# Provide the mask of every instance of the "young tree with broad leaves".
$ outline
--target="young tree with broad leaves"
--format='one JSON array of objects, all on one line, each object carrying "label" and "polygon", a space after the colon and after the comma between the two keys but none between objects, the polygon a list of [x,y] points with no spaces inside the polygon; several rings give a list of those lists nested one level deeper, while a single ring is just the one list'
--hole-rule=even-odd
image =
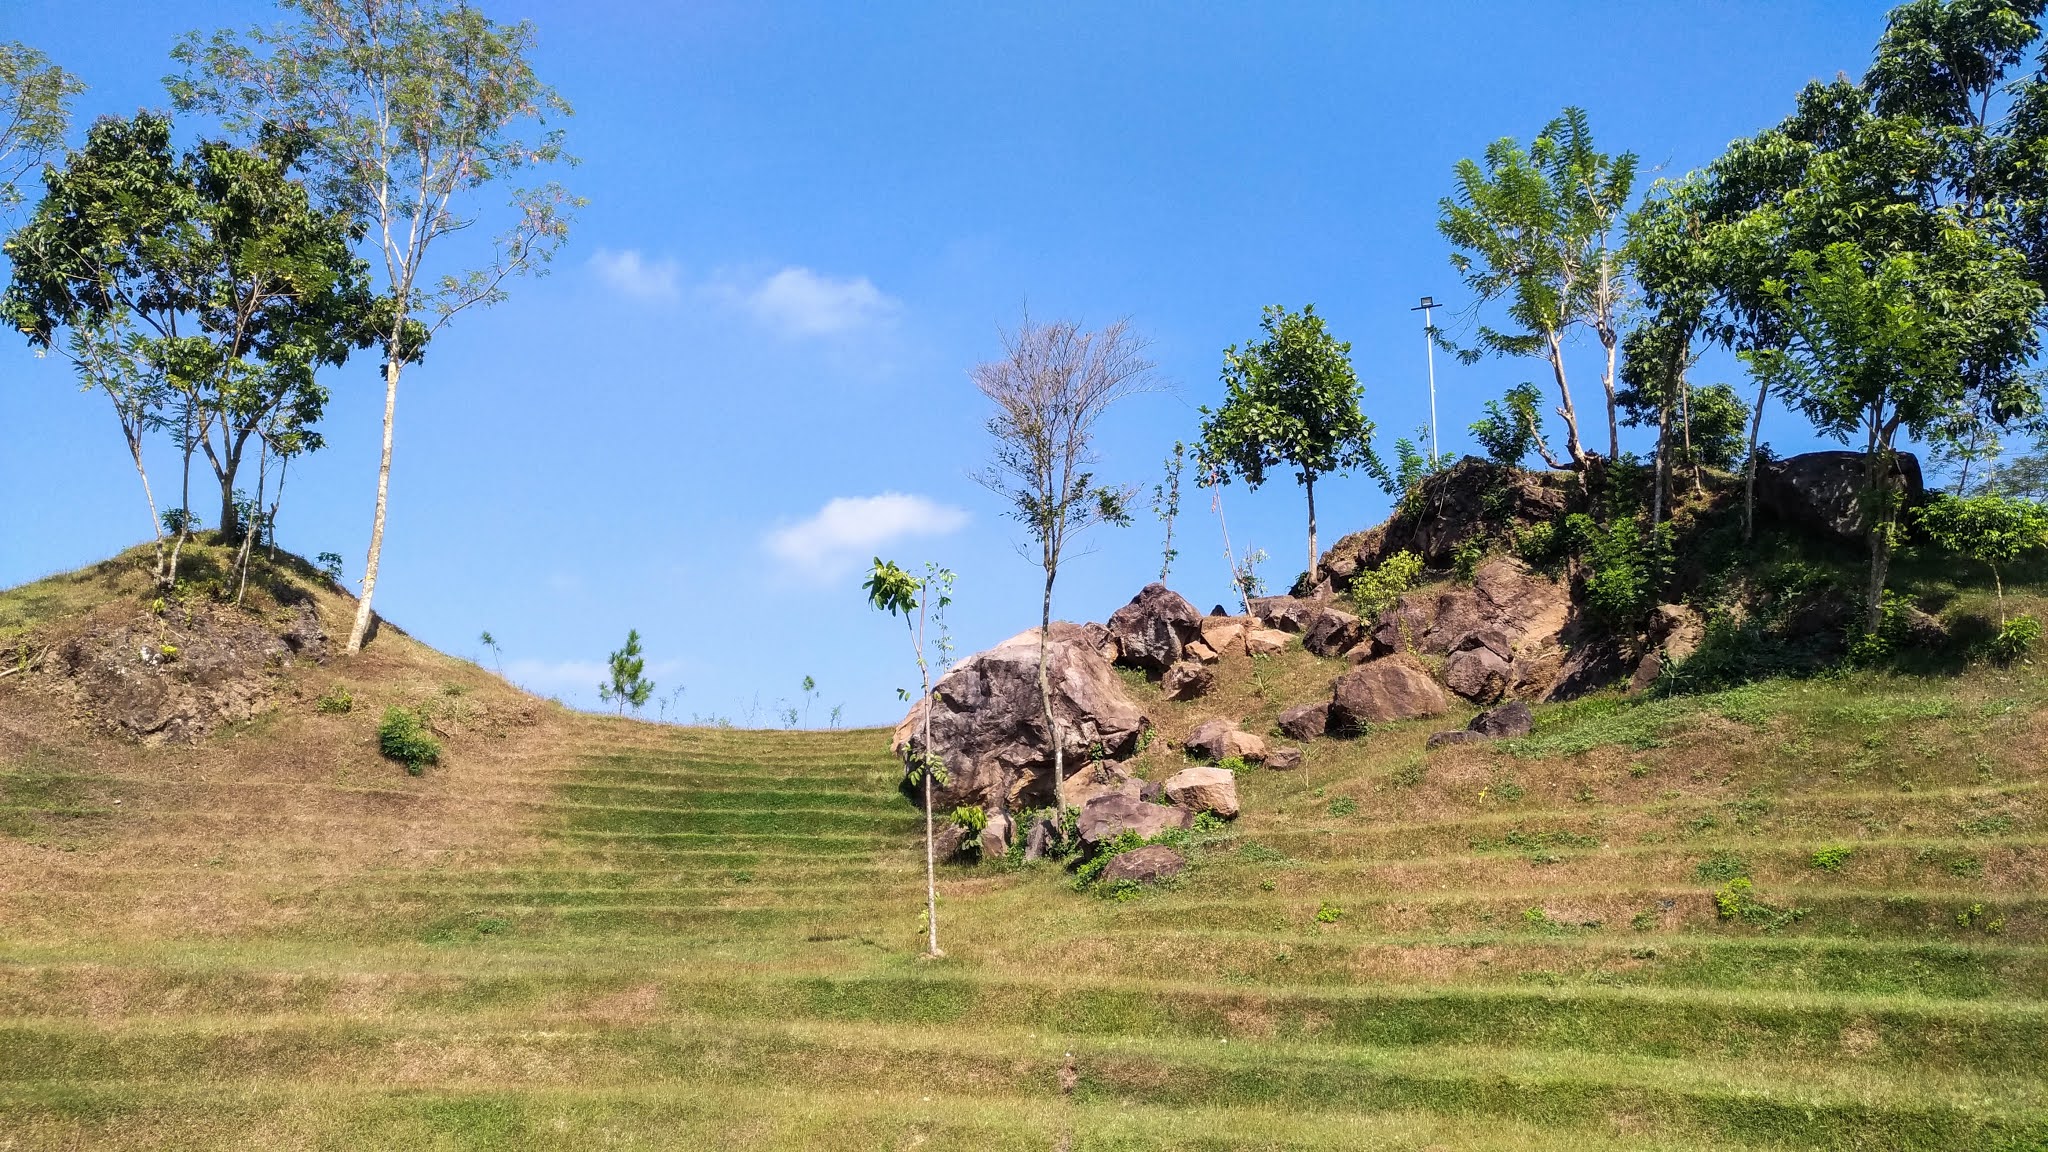
[{"label": "young tree with broad leaves", "polygon": [[1097,483],[1093,433],[1102,415],[1119,400],[1149,387],[1154,364],[1144,356],[1147,344],[1124,319],[1092,332],[1070,322],[1033,323],[1027,315],[1017,330],[1003,334],[1004,356],[977,366],[971,374],[976,387],[997,409],[986,425],[994,441],[990,463],[979,482],[1010,504],[1010,515],[1023,524],[1037,546],[1043,578],[1037,676],[1052,755],[1054,804],[1064,808],[1064,749],[1046,671],[1055,580],[1073,539],[1095,524],[1129,525],[1128,505],[1136,490]]},{"label": "young tree with broad leaves", "polygon": [[347,652],[359,652],[370,631],[388,505],[398,384],[405,365],[419,362],[429,339],[463,310],[504,300],[510,277],[542,272],[567,233],[568,214],[579,202],[555,183],[514,190],[490,255],[466,269],[429,256],[449,250],[443,241],[480,223],[482,190],[529,170],[571,161],[551,120],[569,115],[569,106],[532,71],[533,26],[498,24],[462,0],[280,0],[297,21],[276,28],[189,36],[173,54],[185,71],[169,83],[177,106],[216,114],[234,131],[253,134],[278,128],[307,135],[322,190],[365,228],[382,279],[375,337],[384,354],[383,435],[369,548]]},{"label": "young tree with broad leaves", "polygon": [[1943,549],[1984,563],[1993,575],[2001,630],[2008,624],[2003,592],[2002,568],[2030,553],[2048,549],[2048,509],[2033,501],[1992,494],[1969,497],[1940,496],[1918,512],[1918,522],[1923,532]]},{"label": "young tree with broad leaves", "polygon": [[74,76],[50,61],[44,53],[18,42],[0,42],[0,212],[10,211],[23,202],[18,185],[48,157],[61,151],[70,118],[70,101],[86,87]]},{"label": "young tree with broad leaves", "polygon": [[877,558],[863,587],[873,608],[904,619],[921,679],[919,701],[922,709],[920,737],[906,751],[906,767],[910,783],[922,789],[927,857],[927,895],[926,909],[927,957],[941,957],[936,907],[935,848],[933,784],[944,785],[947,776],[944,761],[932,745],[931,730],[932,674],[927,655],[926,629],[928,622],[940,629],[939,662],[946,662],[951,647],[944,637],[943,613],[950,604],[954,573],[928,564],[925,578],[917,578],[894,563]]},{"label": "young tree with broad leaves", "polygon": [[1310,304],[1297,314],[1276,305],[1263,309],[1261,340],[1225,349],[1222,377],[1226,395],[1215,411],[1203,406],[1198,456],[1203,473],[1226,485],[1233,474],[1255,490],[1265,481],[1267,468],[1289,465],[1307,495],[1307,571],[1313,572],[1319,559],[1315,493],[1317,479],[1362,468],[1386,486],[1392,481],[1373,447],[1374,424],[1361,407],[1363,391],[1350,360],[1350,343],[1336,340]]},{"label": "young tree with broad leaves", "polygon": [[1569,107],[1525,148],[1509,137],[1488,146],[1482,162],[1464,159],[1455,168],[1456,194],[1441,201],[1440,231],[1454,246],[1451,262],[1482,305],[1505,299],[1512,331],[1479,325],[1477,347],[1455,351],[1468,364],[1490,355],[1537,356],[1548,362],[1559,394],[1557,413],[1565,422],[1567,461],[1560,462],[1539,446],[1549,467],[1587,470],[1592,455],[1584,448],[1564,361],[1564,344],[1576,327],[1591,327],[1604,351],[1610,459],[1619,453],[1616,393],[1618,319],[1627,286],[1625,252],[1616,235],[1631,197],[1637,163],[1634,153],[1611,156],[1596,149],[1585,112]]}]

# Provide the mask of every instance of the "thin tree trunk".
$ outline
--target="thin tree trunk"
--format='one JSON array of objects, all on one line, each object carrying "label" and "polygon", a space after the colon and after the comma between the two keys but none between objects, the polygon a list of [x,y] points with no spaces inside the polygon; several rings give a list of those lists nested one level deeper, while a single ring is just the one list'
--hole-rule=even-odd
[{"label": "thin tree trunk", "polygon": [[1668,457],[1670,414],[1671,408],[1668,399],[1660,406],[1654,477],[1652,534],[1662,522],[1665,503],[1665,493],[1668,475]]},{"label": "thin tree trunk", "polygon": [[1883,623],[1882,593],[1887,579],[1890,556],[1890,531],[1891,519],[1889,451],[1878,431],[1873,429],[1868,441],[1866,456],[1867,497],[1866,527],[1870,548],[1870,568],[1866,602],[1866,631],[1874,635]]},{"label": "thin tree trunk", "polygon": [[1692,475],[1695,495],[1704,492],[1700,463],[1693,450],[1690,434],[1691,428],[1690,387],[1681,377],[1679,388],[1683,451]]},{"label": "thin tree trunk", "polygon": [[1307,497],[1308,525],[1308,558],[1307,571],[1310,584],[1314,584],[1319,554],[1317,544],[1317,525],[1314,495],[1314,475],[1306,474],[1305,485]]},{"label": "thin tree trunk", "polygon": [[1048,549],[1046,560],[1046,578],[1043,590],[1041,627],[1039,639],[1037,672],[1042,704],[1052,751],[1053,771],[1053,794],[1056,812],[1063,814],[1065,810],[1063,744],[1058,728],[1049,685],[1048,662],[1050,607],[1057,562]]},{"label": "thin tree trunk", "polygon": [[1549,358],[1560,394],[1560,405],[1556,411],[1565,422],[1567,430],[1567,454],[1575,469],[1583,470],[1586,466],[1586,455],[1581,442],[1574,407],[1572,403],[1562,358],[1561,345],[1558,335],[1553,333],[1548,335]]},{"label": "thin tree trunk", "polygon": [[372,533],[357,611],[346,648],[346,653],[355,654],[363,647],[373,619],[372,602],[378,575],[388,503],[388,491],[393,448],[393,434],[396,396],[400,373],[398,341],[395,337],[387,346],[386,386],[381,453]]},{"label": "thin tree trunk", "polygon": [[2006,610],[2003,598],[2002,580],[2000,572],[1995,562],[1990,565],[1994,578],[1994,583],[1999,611],[1999,619],[2001,631],[2005,628],[2007,621]]},{"label": "thin tree trunk", "polygon": [[134,464],[144,491],[153,531],[155,561],[153,579],[160,585],[164,583],[166,561],[163,526],[154,501],[152,489],[143,460],[141,439],[139,433],[126,436]]},{"label": "thin tree trunk", "polygon": [[1609,461],[1619,461],[1617,405],[1615,383],[1617,353],[1615,336],[1610,329],[1602,329],[1601,336],[1605,351],[1605,367],[1602,381],[1606,400],[1607,419],[1610,436]]},{"label": "thin tree trunk", "polygon": [[1760,386],[1756,404],[1753,414],[1745,466],[1745,490],[1743,532],[1744,544],[1750,543],[1753,537],[1756,479],[1758,464],[1758,449],[1761,423],[1768,392],[1768,384],[1763,382]]}]

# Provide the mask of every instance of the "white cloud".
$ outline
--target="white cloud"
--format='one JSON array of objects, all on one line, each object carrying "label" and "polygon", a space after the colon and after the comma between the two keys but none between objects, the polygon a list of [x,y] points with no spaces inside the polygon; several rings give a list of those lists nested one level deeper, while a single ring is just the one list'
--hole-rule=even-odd
[{"label": "white cloud", "polygon": [[801,266],[787,266],[756,284],[730,289],[740,305],[759,322],[788,336],[836,335],[875,325],[892,317],[902,307],[898,300],[880,291],[865,275],[838,280]]},{"label": "white cloud", "polygon": [[590,266],[607,285],[623,295],[644,300],[666,301],[678,298],[680,287],[680,268],[672,259],[648,260],[636,249],[614,250],[600,248],[589,259]]},{"label": "white cloud", "polygon": [[767,550],[800,577],[819,582],[828,581],[883,550],[888,545],[907,538],[943,536],[957,531],[967,523],[967,512],[957,507],[937,503],[922,496],[887,492],[870,497],[834,497],[808,519],[770,531],[764,541]]}]

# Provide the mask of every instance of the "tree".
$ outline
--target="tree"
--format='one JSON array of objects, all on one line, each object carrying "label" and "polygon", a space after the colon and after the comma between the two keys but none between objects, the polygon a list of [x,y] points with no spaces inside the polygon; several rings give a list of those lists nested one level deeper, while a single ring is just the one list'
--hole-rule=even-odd
[{"label": "tree", "polygon": [[365,265],[353,256],[347,216],[315,209],[304,186],[288,175],[300,148],[292,138],[272,132],[256,152],[208,141],[182,156],[173,153],[168,119],[141,112],[132,119],[106,118],[94,124],[83,148],[46,173],[46,192],[28,223],[5,246],[14,271],[2,309],[36,346],[50,348],[59,327],[70,330],[66,350],[84,382],[112,398],[138,471],[143,473],[140,432],[166,424],[160,409],[178,403],[187,477],[194,448],[203,451],[220,486],[220,530],[229,540],[240,536],[237,480],[252,438],[264,463],[320,448],[318,423],[327,397],[317,370],[346,361],[371,307]]},{"label": "tree", "polygon": [[[954,573],[927,565],[927,576],[920,580],[894,563],[875,558],[871,573],[862,586],[874,608],[902,618],[909,633],[921,678],[920,699],[923,709],[920,739],[907,750],[907,771],[912,785],[922,788],[926,821],[927,877],[927,956],[940,957],[936,903],[934,818],[932,792],[935,778],[940,785],[945,782],[945,763],[931,743],[932,678],[925,636],[928,619],[939,621],[949,603]],[[941,622],[940,658],[948,655]]]},{"label": "tree", "polygon": [[1064,808],[1063,749],[1046,669],[1055,581],[1072,539],[1096,524],[1128,525],[1133,490],[1096,483],[1093,438],[1097,421],[1117,401],[1149,386],[1153,365],[1145,356],[1146,343],[1121,319],[1094,333],[1064,321],[1035,325],[1027,316],[1016,331],[1003,334],[1004,357],[978,365],[971,374],[976,386],[997,408],[987,426],[994,441],[990,466],[978,479],[1011,506],[1009,514],[1026,528],[1038,548],[1043,578],[1037,676],[1052,754],[1054,802]]},{"label": "tree", "polygon": [[1168,578],[1173,561],[1177,558],[1178,552],[1173,543],[1174,526],[1180,507],[1181,477],[1185,460],[1186,445],[1178,439],[1164,461],[1164,482],[1154,486],[1152,497],[1152,509],[1165,528],[1162,547],[1162,566],[1159,579],[1163,582]]},{"label": "tree", "polygon": [[2028,553],[2048,549],[2048,509],[2035,502],[1996,495],[1961,497],[1942,495],[1920,510],[1917,517],[1922,530],[1945,550],[1985,563],[1994,577],[2001,630],[2007,624],[2001,569]]},{"label": "tree", "polygon": [[397,393],[402,368],[421,359],[427,341],[460,312],[504,299],[509,277],[543,270],[566,236],[568,212],[579,203],[554,182],[511,193],[509,225],[499,234],[487,259],[433,278],[427,268],[439,241],[473,227],[480,218],[475,201],[482,188],[530,168],[571,161],[549,117],[569,115],[569,106],[535,75],[527,59],[535,37],[531,24],[500,25],[460,0],[281,0],[300,19],[278,28],[188,36],[173,53],[185,71],[169,84],[178,107],[206,109],[238,133],[257,133],[281,127],[308,137],[325,193],[365,227],[382,269],[382,294],[375,335],[384,355],[383,434],[369,549],[347,652],[359,652],[370,630],[388,504]]},{"label": "tree", "polygon": [[[1634,410],[1629,423],[1647,422],[1646,413],[1654,411],[1657,431],[1651,529],[1662,521],[1670,478],[1672,415],[1678,413],[1681,438],[1690,456],[1691,422],[1690,388],[1685,375],[1698,358],[1693,346],[1714,296],[1713,257],[1704,207],[1704,181],[1694,176],[1682,181],[1658,181],[1642,204],[1628,217],[1629,255],[1642,294],[1643,319],[1625,339],[1625,394],[1615,398],[1621,408]],[[1701,483],[1695,468],[1694,485]]]},{"label": "tree", "polygon": [[[1456,351],[1469,364],[1487,355],[1541,356],[1549,363],[1558,390],[1570,467],[1588,468],[1563,357],[1564,340],[1577,325],[1591,326],[1604,351],[1611,458],[1619,453],[1615,380],[1618,335],[1616,320],[1626,285],[1623,253],[1612,240],[1633,189],[1636,158],[1631,152],[1612,157],[1596,150],[1584,111],[1571,107],[1544,128],[1525,150],[1510,137],[1488,146],[1483,164],[1467,158],[1455,167],[1456,194],[1440,201],[1439,230],[1454,246],[1451,262],[1482,305],[1504,299],[1515,331],[1479,326],[1477,348]],[[1545,452],[1546,463],[1555,469],[1567,466]]]},{"label": "tree", "polygon": [[600,699],[605,702],[616,702],[621,716],[628,705],[638,711],[652,695],[655,684],[643,676],[645,661],[637,630],[631,630],[623,647],[612,652],[609,657],[610,680],[598,685]]},{"label": "tree", "polygon": [[1531,451],[1540,451],[1547,459],[1550,453],[1542,447],[1541,415],[1538,409],[1541,394],[1534,384],[1524,382],[1513,387],[1499,399],[1485,401],[1482,418],[1470,425],[1470,430],[1493,462],[1510,467],[1518,467]]},{"label": "tree", "polygon": [[1917,436],[1982,392],[2002,397],[1994,408],[2023,404],[2025,384],[2007,371],[2008,362],[2030,360],[2036,339],[2031,321],[2041,307],[2041,291],[2027,278],[2022,260],[1981,233],[1957,224],[1948,228],[1928,256],[1905,251],[1876,258],[1853,243],[1837,242],[1818,252],[1793,253],[1787,278],[1768,284],[1787,333],[1782,347],[1745,353],[1758,377],[1791,398],[1821,433],[1845,442],[1860,436],[1865,456],[1864,520],[1870,551],[1865,628],[1878,629],[1900,495],[1894,446],[1900,429]]},{"label": "tree", "polygon": [[18,42],[0,42],[0,213],[11,210],[23,201],[17,185],[50,155],[61,150],[69,122],[71,98],[85,89],[78,79],[50,61],[44,53]]},{"label": "tree", "polygon": [[1315,485],[1317,478],[1363,468],[1386,484],[1392,483],[1371,444],[1375,426],[1359,406],[1363,392],[1349,359],[1350,343],[1335,340],[1311,304],[1296,314],[1276,305],[1263,309],[1263,340],[1225,349],[1225,401],[1214,411],[1204,406],[1199,453],[1207,473],[1226,485],[1233,474],[1254,490],[1264,482],[1267,468],[1290,464],[1306,494],[1308,518],[1308,571],[1313,572],[1318,560]]}]

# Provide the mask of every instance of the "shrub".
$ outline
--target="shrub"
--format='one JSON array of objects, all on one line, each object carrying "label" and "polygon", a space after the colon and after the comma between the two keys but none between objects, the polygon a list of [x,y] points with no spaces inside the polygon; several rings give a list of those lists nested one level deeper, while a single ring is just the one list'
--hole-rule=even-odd
[{"label": "shrub", "polygon": [[1746,876],[1749,869],[1745,860],[1738,855],[1723,851],[1714,854],[1700,861],[1696,868],[1696,873],[1701,880],[1712,882],[1723,882]]},{"label": "shrub", "polygon": [[1355,798],[1348,796],[1340,796],[1330,801],[1327,809],[1330,816],[1335,817],[1349,816],[1356,812],[1358,806]]},{"label": "shrub", "polygon": [[1336,923],[1344,914],[1344,910],[1327,901],[1322,901],[1314,916],[1315,922],[1323,924]]},{"label": "shrub", "polygon": [[964,805],[954,808],[951,819],[952,823],[963,832],[958,850],[979,856],[981,846],[979,838],[989,823],[985,809],[979,805]]},{"label": "shrub", "polygon": [[428,730],[424,717],[415,711],[391,705],[386,710],[378,727],[379,749],[385,757],[402,763],[411,775],[422,775],[424,766],[438,763],[442,747]]},{"label": "shrub", "polygon": [[1854,847],[1846,845],[1829,845],[1816,850],[1811,857],[1812,868],[1830,872],[1839,872],[1854,851]]},{"label": "shrub", "polygon": [[1756,895],[1753,882],[1746,877],[1736,877],[1714,895],[1718,913],[1721,919],[1751,924],[1767,932],[1771,932],[1795,922],[1804,917],[1805,909],[1782,909],[1768,904]]},{"label": "shrub", "polygon": [[1247,772],[1250,766],[1241,756],[1231,756],[1220,761],[1216,766],[1234,774]]},{"label": "shrub", "polygon": [[2042,634],[2042,623],[2034,616],[2022,614],[2009,618],[1987,645],[1988,656],[1996,663],[2002,665],[2015,663],[2027,655],[2038,642]]},{"label": "shrub", "polygon": [[1481,539],[1476,537],[1457,547],[1453,557],[1453,570],[1456,580],[1465,583],[1471,583],[1475,576],[1477,567],[1484,560],[1486,553],[1485,542]]},{"label": "shrub", "polygon": [[1192,832],[1199,834],[1212,834],[1219,833],[1227,829],[1228,824],[1224,819],[1212,812],[1204,812],[1196,813],[1192,822]]},{"label": "shrub", "polygon": [[337,684],[316,699],[315,706],[317,711],[324,714],[345,714],[352,711],[354,701],[352,694],[345,686]]},{"label": "shrub", "polygon": [[1488,400],[1483,407],[1484,417],[1470,425],[1470,430],[1493,462],[1507,466],[1517,466],[1535,447],[1542,427],[1539,409],[1541,393],[1533,384],[1523,383],[1509,390],[1500,400]]},{"label": "shrub", "polygon": [[1388,557],[1372,569],[1359,571],[1353,578],[1349,591],[1354,606],[1361,619],[1369,623],[1396,602],[1410,587],[1423,568],[1422,559],[1413,552],[1404,550]]}]

